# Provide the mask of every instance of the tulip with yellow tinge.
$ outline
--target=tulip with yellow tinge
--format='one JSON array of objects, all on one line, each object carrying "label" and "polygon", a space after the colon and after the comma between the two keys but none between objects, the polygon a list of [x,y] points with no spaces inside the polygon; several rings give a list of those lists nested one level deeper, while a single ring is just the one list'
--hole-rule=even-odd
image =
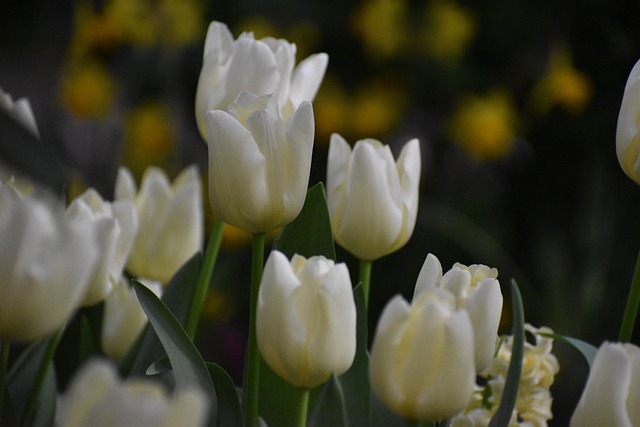
[{"label": "tulip with yellow tinge", "polygon": [[259,292],[256,322],[258,345],[264,360],[278,375],[294,386],[309,389],[326,382],[332,374],[340,375],[347,371],[353,363],[356,347],[356,309],[348,270],[345,264],[336,264],[331,260],[318,256],[307,258],[295,254],[290,262],[282,252],[273,251],[267,260]]},{"label": "tulip with yellow tinge", "polygon": [[333,134],[331,138],[327,170],[327,201],[335,241],[360,259],[372,261],[395,251],[405,245],[413,233],[417,215],[421,167],[420,146],[417,139],[413,139],[405,144],[396,163],[389,147],[374,139],[359,140],[352,150],[348,143],[338,134]]},{"label": "tulip with yellow tinge", "polygon": [[626,84],[617,122],[616,141],[617,156],[624,173],[637,183],[640,184],[640,77],[640,61],[638,61],[633,68],[629,76]]},{"label": "tulip with yellow tinge", "polygon": [[230,104],[228,111],[216,110],[207,112],[207,123],[209,143],[209,191],[211,206],[217,217],[229,224],[253,233],[265,232],[286,225],[296,218],[304,204],[309,178],[314,137],[314,118],[311,104],[304,101],[286,122],[281,118],[275,97],[270,95],[260,96],[244,91]]}]

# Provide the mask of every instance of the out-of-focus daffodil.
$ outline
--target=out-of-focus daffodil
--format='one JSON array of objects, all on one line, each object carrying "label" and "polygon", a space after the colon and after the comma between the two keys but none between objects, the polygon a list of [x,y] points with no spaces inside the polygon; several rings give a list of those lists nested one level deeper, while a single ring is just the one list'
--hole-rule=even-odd
[{"label": "out-of-focus daffodil", "polygon": [[406,0],[369,0],[364,2],[353,18],[353,25],[355,30],[361,37],[368,53],[372,58],[385,59],[401,53],[406,47],[407,42],[410,38],[408,32],[408,6]]},{"label": "out-of-focus daffodil", "polygon": [[447,131],[452,140],[458,144],[473,157],[480,160],[490,160],[502,158],[510,152],[516,137],[517,123],[517,114],[510,98],[504,91],[496,90],[484,96],[470,95],[463,97],[456,111],[447,125]]},{"label": "out-of-focus daffodil", "polygon": [[105,66],[98,62],[90,62],[81,65],[73,66],[68,70],[63,78],[62,89],[62,101],[64,105],[75,117],[83,119],[90,118],[101,118],[108,114],[111,110],[116,94],[117,84],[115,80],[108,71]]},{"label": "out-of-focus daffodil", "polygon": [[454,0],[430,0],[425,13],[426,23],[422,26],[421,40],[424,45],[424,49],[429,56],[445,62],[455,62],[463,55],[467,47],[474,37],[476,28],[476,20],[471,11],[460,5]]}]

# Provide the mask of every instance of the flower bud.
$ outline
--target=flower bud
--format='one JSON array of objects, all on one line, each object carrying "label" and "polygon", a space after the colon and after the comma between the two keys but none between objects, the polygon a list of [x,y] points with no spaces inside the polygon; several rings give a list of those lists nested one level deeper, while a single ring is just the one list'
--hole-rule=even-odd
[{"label": "flower bud", "polygon": [[314,120],[311,104],[303,102],[286,123],[280,118],[276,100],[273,96],[259,96],[243,91],[229,107],[228,111],[215,110],[207,112],[207,123],[209,139],[209,189],[211,205],[215,214],[226,223],[253,233],[268,231],[287,224],[297,217],[304,203],[309,179],[314,135]]},{"label": "flower bud", "polygon": [[259,349],[266,363],[280,376],[292,385],[310,389],[327,381],[332,374],[341,375],[349,369],[355,357],[356,341],[356,309],[348,270],[345,264],[337,264],[319,255],[308,259],[295,255],[290,261],[280,252],[273,250],[266,263],[259,293],[256,318],[256,330]]},{"label": "flower bud", "polygon": [[368,139],[358,141],[352,151],[347,142],[339,134],[332,134],[330,143],[327,172],[327,201],[335,240],[342,246],[360,259],[374,260],[397,250],[406,244],[413,232],[416,220],[418,205],[418,190],[421,170],[420,147],[417,139],[410,140],[404,147],[396,164],[389,147],[376,140]]},{"label": "flower bud", "polygon": [[640,407],[638,403],[640,399],[640,348],[634,345],[626,343],[615,343],[605,342],[600,347],[593,362],[586,384],[570,423],[571,427],[592,427],[607,426],[630,427],[640,425]]},{"label": "flower bud", "polygon": [[207,404],[203,394],[195,390],[184,390],[176,392],[174,396],[169,396],[161,384],[150,380],[133,379],[124,382],[118,378],[116,368],[104,360],[92,359],[83,366],[73,379],[66,393],[60,400],[60,406],[56,414],[56,425],[68,427],[96,425],[105,426],[169,427],[173,426],[196,427],[205,425],[207,418]]},{"label": "flower bud", "polygon": [[618,118],[616,134],[616,148],[618,160],[625,174],[640,185],[640,137],[639,133],[640,127],[640,61],[638,61],[633,68],[629,76],[625,87]]},{"label": "flower bud", "polygon": [[398,415],[419,421],[434,422],[445,419],[464,409],[470,400],[475,387],[474,338],[470,317],[466,310],[456,310],[454,297],[448,292],[440,289],[428,289],[423,292],[410,304],[400,296],[394,297],[385,307],[379,320],[371,351],[370,368],[371,387],[380,401]]},{"label": "flower bud", "polygon": [[328,62],[328,56],[324,53],[312,55],[304,60],[294,69],[296,50],[296,45],[285,40],[268,37],[256,41],[252,33],[243,33],[236,41],[224,23],[214,21],[210,24],[206,38],[203,59],[203,64],[196,93],[195,115],[200,132],[206,141],[211,141],[207,136],[206,113],[210,110],[226,110],[231,102],[244,90],[260,95],[273,94],[279,106],[279,114],[286,121],[303,101],[312,102],[322,81]]},{"label": "flower bud", "polygon": [[129,200],[133,202],[137,213],[139,226],[126,266],[127,270],[136,277],[160,282],[166,285],[181,266],[201,249],[204,232],[204,225],[200,176],[197,168],[193,166],[183,170],[172,184],[162,169],[150,167],[145,171],[139,192],[129,169],[120,168],[117,179],[115,193],[116,200]]}]

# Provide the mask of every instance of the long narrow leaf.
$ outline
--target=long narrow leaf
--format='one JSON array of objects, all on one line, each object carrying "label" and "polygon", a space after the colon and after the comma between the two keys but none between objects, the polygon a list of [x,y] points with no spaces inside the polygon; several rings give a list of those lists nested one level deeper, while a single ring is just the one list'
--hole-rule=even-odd
[{"label": "long narrow leaf", "polygon": [[237,390],[231,378],[226,371],[216,364],[208,363],[206,365],[216,390],[218,401],[218,410],[216,427],[240,427],[244,424],[240,401]]},{"label": "long narrow leaf", "polygon": [[584,341],[575,338],[553,333],[554,334],[541,334],[552,338],[557,341],[561,341],[569,344],[579,351],[585,358],[590,368],[591,368],[593,361],[594,360],[598,349],[594,346]]},{"label": "long narrow leaf", "polygon": [[217,403],[216,392],[203,359],[176,318],[155,294],[145,286],[137,281],[133,281],[133,285],[141,305],[145,312],[153,329],[157,335],[171,363],[177,389],[189,389],[198,388],[206,394],[211,404],[211,416],[216,416],[217,410]]},{"label": "long narrow leaf", "polygon": [[[332,375],[328,382],[323,386],[319,395],[313,412],[309,420],[309,427],[345,427],[349,425],[346,410],[344,393],[340,382],[336,376]],[[355,427],[360,424],[354,424]]]},{"label": "long narrow leaf", "polygon": [[525,337],[524,322],[524,309],[521,295],[516,282],[513,279],[511,285],[512,295],[513,317],[513,340],[511,358],[503,391],[500,404],[497,411],[491,421],[488,427],[499,427],[508,426],[514,409],[517,397],[519,383],[521,375],[524,351],[524,341]]}]

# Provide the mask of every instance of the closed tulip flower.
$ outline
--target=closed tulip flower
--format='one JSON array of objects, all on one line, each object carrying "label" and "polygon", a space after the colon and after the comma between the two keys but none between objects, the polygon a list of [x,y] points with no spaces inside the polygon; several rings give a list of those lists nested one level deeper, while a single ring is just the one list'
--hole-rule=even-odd
[{"label": "closed tulip flower", "polygon": [[236,41],[225,24],[215,21],[210,24],[206,38],[203,59],[203,64],[197,87],[195,109],[198,126],[203,137],[207,142],[206,112],[210,110],[225,110],[241,91],[247,91],[260,95],[274,94],[279,106],[281,117],[286,121],[303,101],[312,101],[322,81],[328,62],[328,56],[324,53],[312,55],[304,60],[295,68],[296,45],[283,40],[269,37],[256,40],[252,33],[243,33]]},{"label": "closed tulip flower", "polygon": [[[102,349],[106,355],[114,359],[119,359],[124,356],[147,324],[147,317],[141,306],[134,290],[123,277],[115,283],[112,292],[104,299],[103,321],[101,337]],[[140,281],[160,298],[164,289],[160,283],[145,280]]]},{"label": "closed tulip flower", "polygon": [[617,156],[624,173],[637,183],[640,184],[640,77],[640,61],[638,61],[633,68],[629,76],[626,84],[617,122],[616,141]]},{"label": "closed tulip flower", "polygon": [[427,289],[440,288],[448,290],[455,296],[457,308],[467,310],[471,318],[474,334],[476,370],[480,373],[489,366],[495,352],[498,339],[498,329],[502,312],[503,298],[497,277],[498,271],[483,265],[472,265],[468,267],[457,263],[443,276],[441,264],[435,255],[429,254],[424,263],[416,284],[414,298]]},{"label": "closed tulip flower", "polygon": [[137,230],[137,217],[132,201],[124,200],[111,203],[105,202],[95,190],[89,189],[71,203],[67,211],[68,216],[81,217],[93,223],[98,236],[98,243],[100,247],[100,260],[94,272],[92,280],[83,302],[85,306],[93,305],[103,300],[106,295],[110,293],[114,283],[118,281],[122,274],[127,257]]},{"label": "closed tulip flower", "polygon": [[307,259],[296,255],[289,261],[284,254],[274,250],[267,259],[259,293],[256,322],[259,349],[266,363],[280,376],[294,386],[309,389],[326,382],[332,374],[340,375],[349,369],[355,356],[356,340],[356,309],[348,270],[345,264],[336,264],[331,260],[318,256]]},{"label": "closed tulip flower", "polygon": [[472,396],[475,384],[474,339],[470,317],[466,310],[456,310],[454,297],[447,291],[440,289],[430,289],[423,292],[410,304],[400,296],[394,297],[385,307],[379,320],[371,351],[370,368],[370,377],[372,389],[380,401],[398,415],[414,420],[435,422],[450,417],[466,408]]},{"label": "closed tulip flower", "polygon": [[94,227],[90,223],[79,218],[71,219],[64,214],[64,208],[42,196],[36,194],[23,198],[12,186],[0,184],[0,233],[2,240],[0,247],[0,340],[23,342],[35,341],[58,330],[79,306],[86,295],[99,253]]},{"label": "closed tulip flower", "polygon": [[421,168],[420,147],[417,139],[410,140],[404,147],[396,163],[389,147],[376,140],[368,139],[358,141],[352,151],[347,142],[339,134],[332,134],[330,143],[327,172],[327,201],[335,240],[343,247],[362,260],[372,261],[395,251],[404,246],[413,233],[418,209],[418,191]]},{"label": "closed tulip flower", "polygon": [[73,379],[66,393],[60,398],[59,408],[56,414],[56,425],[68,427],[97,426],[173,427],[173,426],[196,427],[207,425],[207,404],[203,394],[195,390],[176,391],[174,395],[169,395],[160,383],[150,380],[136,379],[123,381],[118,376],[116,367],[106,361],[98,359],[90,359],[80,370]]},{"label": "closed tulip flower", "polygon": [[598,427],[603,426],[630,427],[640,425],[640,407],[638,403],[640,399],[640,347],[630,344],[604,342],[600,347],[593,362],[586,384],[570,423],[571,427]]},{"label": "closed tulip flower", "polygon": [[127,270],[135,277],[158,281],[166,285],[181,266],[196,253],[201,250],[204,231],[204,225],[200,176],[197,167],[191,166],[182,171],[172,184],[162,169],[150,167],[145,171],[139,192],[130,171],[124,167],[119,170],[115,192],[116,200],[131,200],[136,208],[139,226],[126,265]]},{"label": "closed tulip flower", "polygon": [[228,111],[216,110],[207,112],[207,123],[209,138],[209,189],[211,206],[215,214],[226,223],[253,233],[264,232],[287,224],[297,217],[304,203],[310,172],[314,133],[313,111],[310,103],[304,101],[286,122],[280,118],[276,99],[272,96],[259,96],[243,91],[229,107]]}]

